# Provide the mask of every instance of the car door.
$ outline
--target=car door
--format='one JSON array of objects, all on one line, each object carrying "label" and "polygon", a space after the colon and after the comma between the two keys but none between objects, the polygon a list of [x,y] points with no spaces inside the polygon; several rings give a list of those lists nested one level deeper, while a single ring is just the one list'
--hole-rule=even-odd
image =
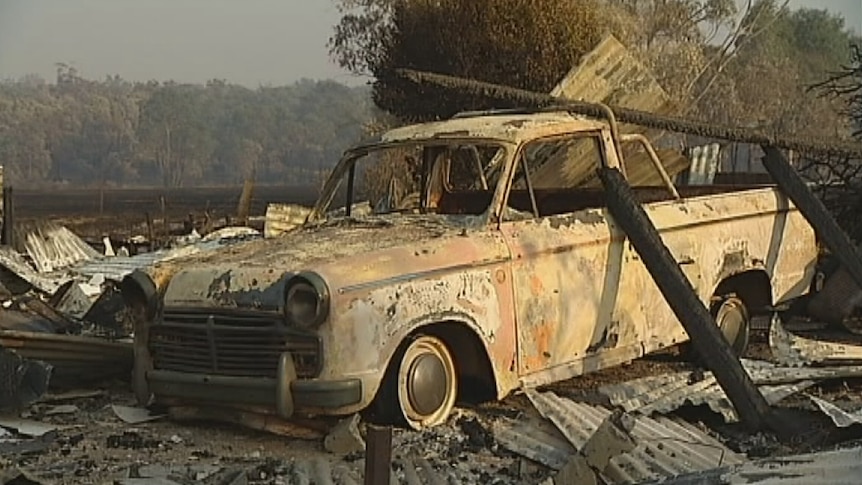
[{"label": "car door", "polygon": [[626,361],[641,354],[640,340],[644,324],[636,290],[639,285],[638,272],[629,271],[634,252],[605,210],[601,191],[581,191],[567,188],[550,164],[558,164],[557,173],[593,173],[606,155],[606,137],[600,132],[533,141],[522,149],[517,162],[520,166],[511,185],[500,227],[511,252],[517,328],[519,373],[523,376],[536,375],[537,383],[565,378]]}]

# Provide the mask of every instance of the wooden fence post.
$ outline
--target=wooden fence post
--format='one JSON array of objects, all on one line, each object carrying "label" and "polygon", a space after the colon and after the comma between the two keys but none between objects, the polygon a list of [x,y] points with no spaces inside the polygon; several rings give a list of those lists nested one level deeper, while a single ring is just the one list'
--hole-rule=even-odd
[{"label": "wooden fence post", "polygon": [[392,433],[392,427],[381,427],[372,425],[368,425],[367,431],[365,461],[365,470],[364,485],[389,485],[391,477]]},{"label": "wooden fence post", "polygon": [[15,233],[14,232],[14,209],[13,188],[10,186],[4,188],[2,195],[3,203],[3,209],[2,244],[7,246],[14,247],[15,243],[14,238]]}]

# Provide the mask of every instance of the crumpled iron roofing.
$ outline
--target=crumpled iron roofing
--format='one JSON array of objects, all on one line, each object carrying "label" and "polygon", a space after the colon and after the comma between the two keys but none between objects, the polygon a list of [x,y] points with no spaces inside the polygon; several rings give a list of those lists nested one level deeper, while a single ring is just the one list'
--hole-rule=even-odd
[{"label": "crumpled iron roofing", "polygon": [[824,452],[764,459],[671,478],[647,482],[641,485],[661,484],[666,485],[714,485],[737,484],[778,485],[854,485],[859,483],[862,476],[862,447],[856,447]]},{"label": "crumpled iron roofing", "polygon": [[96,275],[103,275],[107,280],[119,281],[128,274],[137,269],[150,267],[158,263],[214,250],[233,242],[234,240],[204,240],[181,247],[145,253],[127,257],[121,256],[95,259],[70,268],[69,273],[90,278]]},{"label": "crumpled iron roofing", "polygon": [[[733,406],[711,372],[689,371],[682,371],[652,376],[648,376],[621,383],[606,385],[599,388],[599,392],[608,398],[611,404],[620,407],[628,412],[635,412],[647,416],[653,413],[668,413],[681,407],[688,403],[692,405],[706,405],[715,412],[721,414],[726,422],[735,422],[739,420]],[[763,361],[743,360],[745,367],[770,404],[774,404],[813,385],[817,379],[832,377],[842,369],[823,368],[817,369],[794,369],[782,368]],[[862,374],[862,367],[854,370]]]},{"label": "crumpled iron roofing", "polygon": [[22,254],[18,253],[15,249],[7,246],[0,246],[0,265],[16,275],[31,285],[39,290],[49,294],[55,293],[63,283],[54,276],[42,274],[36,271],[25,258]]},{"label": "crumpled iron roofing", "polygon": [[792,334],[784,328],[779,317],[775,316],[772,320],[769,332],[769,343],[774,359],[781,364],[788,366],[800,366],[813,364],[862,362],[862,346],[809,339]]},{"label": "crumpled iron roofing", "polygon": [[221,234],[234,237],[223,237],[216,239],[211,237],[180,247],[139,254],[134,256],[119,256],[107,257],[97,254],[92,258],[80,260],[70,266],[60,270],[47,273],[41,273],[33,269],[21,255],[10,248],[0,248],[0,264],[43,292],[53,294],[66,282],[84,277],[88,280],[99,274],[108,280],[118,281],[136,269],[147,268],[159,263],[183,257],[206,252],[249,239],[257,239],[262,236],[256,231],[253,233]]},{"label": "crumpled iron roofing", "polygon": [[[744,457],[734,452],[696,427],[683,421],[660,417],[655,419],[637,415],[631,434],[636,443],[635,450],[614,457],[605,471],[605,478],[611,483],[637,483],[644,480],[666,477],[744,462]],[[499,443],[504,447],[555,469],[560,469],[576,450],[581,450],[611,411],[602,406],[576,402],[556,395],[552,392],[527,391],[527,395],[540,414],[556,426],[556,430],[538,426],[524,418],[520,421],[502,420],[494,425],[494,434]]]},{"label": "crumpled iron roofing", "polygon": [[862,424],[862,408],[856,410],[851,412],[846,411],[834,404],[821,398],[809,395],[808,397],[818,406],[823,413],[830,417],[835,425],[840,428],[848,427],[857,424]]},{"label": "crumpled iron roofing", "polygon": [[29,255],[37,271],[41,273],[47,273],[63,269],[82,261],[90,260],[98,257],[99,253],[67,228],[52,222],[43,220],[30,224],[24,224],[16,228],[17,249]]}]

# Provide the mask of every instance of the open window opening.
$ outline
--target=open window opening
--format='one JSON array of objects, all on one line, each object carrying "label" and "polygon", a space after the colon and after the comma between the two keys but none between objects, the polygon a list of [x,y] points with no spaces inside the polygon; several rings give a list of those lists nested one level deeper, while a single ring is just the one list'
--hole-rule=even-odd
[{"label": "open window opening", "polygon": [[[596,170],[605,163],[606,148],[599,133],[581,133],[536,140],[525,145],[517,155],[515,170],[503,220],[521,220],[536,217],[543,217],[576,212],[582,210],[606,207],[605,196]],[[673,150],[660,150],[651,155],[636,138],[623,141],[627,178],[640,202],[649,203],[676,199],[680,195],[691,197],[748,189],[740,186],[704,186],[668,187],[669,180],[664,179],[651,156],[657,156],[665,172],[670,178],[688,167],[690,162],[683,154]]]},{"label": "open window opening", "polygon": [[322,200],[332,199],[322,210],[328,217],[401,214],[478,215],[486,214],[499,184],[507,155],[507,147],[489,142],[465,142],[433,140],[374,147],[345,162],[349,164],[341,170],[343,174],[329,195],[323,193]]}]

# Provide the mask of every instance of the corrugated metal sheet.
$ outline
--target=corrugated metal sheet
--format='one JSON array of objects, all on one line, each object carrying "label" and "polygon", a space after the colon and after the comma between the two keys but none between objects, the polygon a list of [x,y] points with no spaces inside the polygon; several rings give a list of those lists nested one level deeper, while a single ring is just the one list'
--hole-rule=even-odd
[{"label": "corrugated metal sheet", "polygon": [[[570,71],[550,93],[555,96],[567,99],[600,102],[660,114],[671,114],[676,110],[666,92],[657,81],[650,70],[634,56],[612,35],[608,35],[595,49],[583,57],[577,66]],[[544,164],[532,176],[532,181],[536,187],[599,187],[599,182],[594,175],[598,163],[594,153],[572,156]],[[662,185],[662,181],[648,157],[637,145],[628,143],[623,146],[626,169],[630,183],[634,185]],[[658,154],[671,178],[689,166],[689,159],[675,150],[660,150]],[[621,133],[640,133],[652,138],[658,134],[633,125],[620,126]]]},{"label": "corrugated metal sheet", "polygon": [[556,470],[562,469],[568,461],[570,456],[577,451],[565,438],[556,427],[544,420],[525,417],[518,420],[503,418],[492,423],[492,432],[497,442],[505,448],[518,454]]},{"label": "corrugated metal sheet", "polygon": [[711,144],[693,147],[687,150],[688,157],[691,161],[691,165],[687,174],[686,181],[686,185],[708,185],[712,184],[720,164],[721,149],[718,143]]},{"label": "corrugated metal sheet", "polygon": [[31,224],[21,224],[15,227],[16,236],[15,241],[21,247],[16,247],[18,251],[29,255],[37,271],[41,273],[49,273],[69,267],[77,263],[97,258],[101,255],[67,228],[48,221],[38,221]]},{"label": "corrugated metal sheet", "polygon": [[[612,404],[630,412],[637,412],[644,415],[671,412],[687,404],[696,405],[706,405],[715,412],[721,414],[726,422],[737,422],[738,418],[732,404],[711,373],[707,373],[702,380],[694,382],[690,381],[691,373],[681,372],[654,377],[648,377],[616,385],[603,386],[599,392],[609,397]],[[773,386],[759,386],[768,402],[773,404],[814,384],[811,380],[796,383]]]},{"label": "corrugated metal sheet", "polygon": [[[652,478],[665,477],[743,462],[744,458],[690,424],[666,418],[653,419],[645,416],[637,416],[631,434],[637,445],[634,450],[614,457],[604,472],[605,478],[611,483],[635,483]],[[556,469],[561,467],[574,450],[580,451],[611,411],[605,407],[576,402],[558,396],[552,392],[527,391],[527,395],[540,414],[553,423],[569,444],[565,444],[553,433],[539,429],[529,423],[502,421],[495,426],[495,436],[502,445]]]},{"label": "corrugated metal sheet", "polygon": [[219,240],[203,240],[183,247],[140,254],[129,257],[120,256],[108,258],[102,258],[83,263],[68,270],[75,275],[90,278],[97,275],[103,275],[107,280],[120,281],[126,275],[137,269],[150,267],[160,262],[164,262],[190,255],[214,250],[224,246],[242,241],[244,239],[223,239]]},{"label": "corrugated metal sheet", "polygon": [[269,204],[266,210],[264,228],[264,237],[269,238],[274,237],[280,234],[303,224],[311,209],[301,205],[285,204]]},{"label": "corrugated metal sheet", "polygon": [[[682,371],[653,376],[648,376],[617,384],[606,385],[599,388],[599,392],[608,398],[611,404],[627,411],[647,415],[654,413],[669,413],[687,404],[696,405],[706,405],[715,412],[721,414],[726,422],[737,422],[738,418],[733,407],[711,372],[699,372],[699,377],[689,371]],[[743,364],[753,380],[770,404],[774,404],[813,385],[819,380],[848,377],[862,377],[862,366],[845,366],[806,368],[777,366],[768,362],[743,359]]]},{"label": "corrugated metal sheet", "polygon": [[[639,151],[625,154],[626,178],[632,186],[664,186],[663,181],[649,157],[645,152]],[[661,149],[656,152],[671,180],[690,166],[690,162],[688,158],[678,151],[669,149]],[[597,165],[594,163],[578,167],[583,173],[577,176],[589,181],[577,185],[589,188],[598,188],[602,186],[596,174]],[[574,171],[574,167],[569,166],[567,170]]]},{"label": "corrugated metal sheet", "polygon": [[804,380],[821,380],[841,378],[862,377],[862,365],[803,367],[790,367],[774,364],[768,362],[743,359],[743,364],[756,384],[765,385],[773,385],[800,382]]},{"label": "corrugated metal sheet", "polygon": [[[534,160],[541,160],[541,165],[533,169],[532,182],[535,188],[555,188],[568,187],[599,188],[601,184],[596,173],[601,161],[597,145],[584,139],[579,139],[571,143],[559,142],[553,145],[543,148],[544,152],[537,153]],[[622,144],[627,180],[634,186],[662,186],[664,182],[647,154],[640,145],[633,142],[626,142]],[[689,159],[677,151],[670,149],[663,149],[656,152],[671,180],[690,165]]]},{"label": "corrugated metal sheet", "polygon": [[845,411],[831,402],[812,396],[808,396],[820,409],[823,413],[830,417],[836,426],[842,428],[851,426],[855,424],[862,424],[862,408],[856,410],[852,412]]},{"label": "corrugated metal sheet", "polygon": [[92,381],[111,376],[126,376],[131,371],[133,363],[133,351],[131,342],[127,341],[120,342],[90,337],[33,332],[9,331],[3,330],[0,334],[0,346],[14,351],[22,357],[27,359],[45,362],[53,366],[51,384],[72,385],[88,381]]},{"label": "corrugated metal sheet", "polygon": [[241,226],[227,226],[206,234],[199,240],[203,242],[216,241],[223,241],[233,239],[237,239],[242,240],[256,238],[262,235],[259,231],[251,227]]},{"label": "corrugated metal sheet", "polygon": [[37,272],[22,255],[12,248],[7,246],[0,246],[0,266],[4,267],[37,289],[50,294],[54,294],[65,281],[49,275],[43,275]]},{"label": "corrugated metal sheet", "polygon": [[[722,415],[726,422],[738,422],[738,417],[733,406],[713,376],[711,376],[693,385],[688,385],[684,378],[676,383],[677,387],[669,387],[648,395],[642,395],[619,403],[621,408],[647,415],[654,413],[667,413],[679,408],[687,403],[693,405],[706,405],[713,411]],[[768,403],[774,404],[813,385],[814,381],[803,381],[799,383],[774,386],[758,386]]]},{"label": "corrugated metal sheet", "polygon": [[656,480],[642,484],[683,485],[715,485],[738,484],[780,485],[859,485],[862,475],[862,447],[854,447],[841,450],[783,457],[778,457],[749,462],[734,466],[715,469],[664,480]]},{"label": "corrugated metal sheet", "polygon": [[769,343],[773,357],[778,362],[787,366],[798,366],[812,364],[862,362],[862,346],[840,343],[821,341],[809,339],[795,335],[787,331],[782,324],[780,319],[776,316],[772,320],[769,333]]},{"label": "corrugated metal sheet", "polygon": [[220,229],[194,242],[177,248],[139,254],[134,256],[103,256],[65,227],[46,222],[41,222],[28,230],[20,229],[26,237],[25,250],[32,260],[32,265],[20,252],[8,247],[0,247],[0,264],[39,290],[52,295],[64,284],[73,279],[90,278],[99,274],[110,280],[118,281],[136,269],[149,267],[157,263],[212,250],[231,244],[261,237],[259,231],[244,227],[231,227]]},{"label": "corrugated metal sheet", "polygon": [[568,99],[600,102],[660,114],[668,114],[674,112],[674,107],[668,95],[655,78],[650,70],[628,51],[625,46],[612,35],[608,35],[595,49],[583,57],[578,65],[569,72],[551,92],[551,95]]}]

